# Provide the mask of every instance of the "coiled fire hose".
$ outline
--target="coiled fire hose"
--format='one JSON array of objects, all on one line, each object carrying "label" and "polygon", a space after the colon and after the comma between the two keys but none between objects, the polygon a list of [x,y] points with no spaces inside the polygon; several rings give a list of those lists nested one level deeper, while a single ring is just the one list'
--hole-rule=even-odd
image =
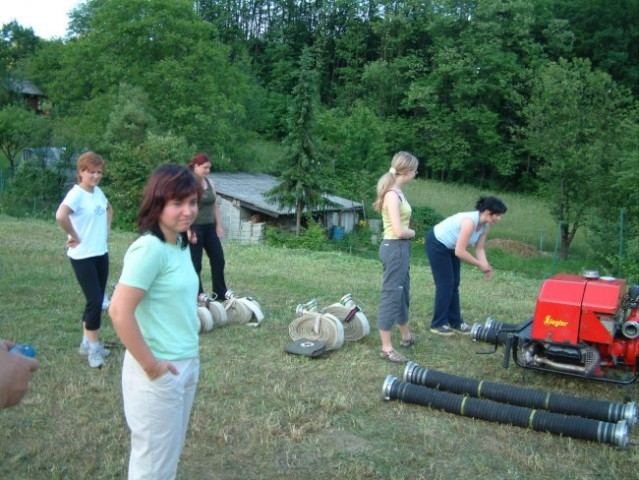
[{"label": "coiled fire hose", "polygon": [[469,395],[476,398],[483,398],[513,405],[535,408],[562,414],[572,415],[610,422],[627,421],[629,428],[638,422],[637,402],[631,402],[624,404],[577,397],[568,395],[546,392],[491,382],[472,379],[421,368],[414,362],[408,362],[404,372],[404,381],[410,383],[454,393]]},{"label": "coiled fire hose", "polygon": [[572,437],[612,444],[624,448],[629,444],[629,430],[626,420],[622,420],[617,423],[610,423],[597,420],[542,411],[473,398],[453,393],[436,390],[423,386],[399,381],[391,375],[387,375],[382,388],[382,398],[387,401],[397,399],[402,401],[436,408],[454,414],[527,428],[532,430],[564,435]]},{"label": "coiled fire hose", "polygon": [[340,320],[330,313],[323,313],[318,311],[317,306],[317,301],[314,299],[306,304],[299,304],[296,310],[297,318],[295,318],[289,326],[289,335],[294,342],[301,339],[316,340],[320,340],[326,342],[326,350],[331,350],[339,348],[344,344],[344,328]]},{"label": "coiled fire hose", "polygon": [[259,303],[253,297],[237,297],[232,290],[228,290],[225,295],[227,300],[224,301],[224,309],[226,310],[229,321],[232,324],[242,324],[251,327],[259,327],[264,319]]},{"label": "coiled fire hose", "polygon": [[200,332],[207,331],[227,325],[229,322],[225,308],[219,303],[215,301],[216,296],[209,296],[205,294],[201,294],[198,298],[198,307],[197,312],[200,323]]},{"label": "coiled fire hose", "polygon": [[340,299],[339,303],[332,304],[322,310],[323,313],[327,313],[333,315],[342,323],[344,330],[344,335],[345,341],[351,342],[360,340],[370,333],[370,325],[364,313],[354,302],[351,294],[346,294]]}]

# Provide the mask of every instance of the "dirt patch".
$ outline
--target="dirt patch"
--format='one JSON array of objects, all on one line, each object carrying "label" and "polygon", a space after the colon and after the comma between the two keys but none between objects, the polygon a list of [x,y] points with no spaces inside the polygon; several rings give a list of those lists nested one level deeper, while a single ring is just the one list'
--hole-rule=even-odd
[{"label": "dirt patch", "polygon": [[531,245],[521,242],[512,240],[500,239],[492,239],[487,241],[486,246],[489,247],[500,248],[514,255],[530,258],[537,257],[541,255],[537,248]]}]

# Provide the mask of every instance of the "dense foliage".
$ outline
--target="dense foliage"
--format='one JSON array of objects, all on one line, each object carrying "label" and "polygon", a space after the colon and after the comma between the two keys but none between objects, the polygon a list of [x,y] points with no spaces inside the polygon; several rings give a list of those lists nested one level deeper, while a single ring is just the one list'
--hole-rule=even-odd
[{"label": "dense foliage", "polygon": [[[64,40],[43,41],[13,22],[3,27],[0,40],[1,86],[0,117],[17,104],[7,81],[11,77],[29,78],[47,94],[48,118],[28,131],[45,130],[34,142],[75,152],[88,148],[99,150],[113,165],[110,171],[142,175],[147,169],[134,166],[149,135],[173,139],[188,153],[204,150],[216,158],[214,168],[225,170],[263,170],[279,174],[312,150],[304,150],[303,125],[312,125],[313,152],[325,154],[322,188],[363,202],[372,197],[375,182],[395,150],[409,150],[421,158],[419,175],[448,182],[465,182],[489,190],[510,190],[538,193],[549,200],[551,213],[562,227],[562,252],[565,257],[577,228],[599,226],[624,212],[626,246],[635,245],[639,227],[639,200],[624,185],[637,185],[637,96],[639,92],[639,1],[505,0],[328,0],[320,2],[307,0],[86,0],[73,13],[68,35]],[[318,101],[312,115],[292,121],[291,112],[300,107],[300,60],[305,49],[314,60],[306,76],[314,79]],[[1,127],[0,148],[24,143],[24,132]],[[596,251],[613,263],[620,261],[618,246],[606,242]],[[114,194],[126,197],[131,190],[120,181],[112,182]]]}]

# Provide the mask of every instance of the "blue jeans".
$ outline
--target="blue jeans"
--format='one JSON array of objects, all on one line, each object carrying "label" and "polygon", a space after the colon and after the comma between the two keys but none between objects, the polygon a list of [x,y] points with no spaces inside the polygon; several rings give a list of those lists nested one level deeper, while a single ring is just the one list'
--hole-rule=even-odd
[{"label": "blue jeans", "polygon": [[448,248],[435,238],[432,228],[426,237],[425,248],[430,264],[436,290],[434,312],[431,327],[438,328],[447,325],[457,329],[463,322],[460,309],[459,287],[460,283],[461,261],[455,254],[454,250]]}]

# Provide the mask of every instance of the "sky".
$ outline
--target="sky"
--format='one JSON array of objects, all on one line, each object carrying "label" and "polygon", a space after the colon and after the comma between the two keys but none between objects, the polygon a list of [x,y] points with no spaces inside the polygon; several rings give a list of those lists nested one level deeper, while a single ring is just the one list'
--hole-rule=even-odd
[{"label": "sky", "polygon": [[81,0],[0,0],[0,26],[15,20],[24,28],[32,28],[37,36],[46,39],[61,38],[66,35],[68,20],[67,14],[79,4],[84,2]]}]

